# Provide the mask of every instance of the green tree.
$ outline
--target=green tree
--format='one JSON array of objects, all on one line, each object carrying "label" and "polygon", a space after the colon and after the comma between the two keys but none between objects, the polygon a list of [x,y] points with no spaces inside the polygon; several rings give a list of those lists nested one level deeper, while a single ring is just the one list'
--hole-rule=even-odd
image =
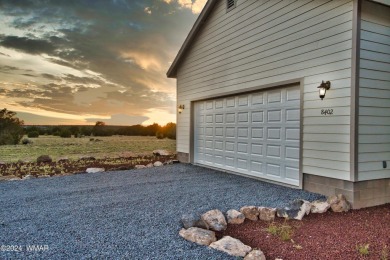
[{"label": "green tree", "polygon": [[92,134],[95,136],[104,136],[108,135],[106,133],[106,125],[105,123],[101,121],[97,121],[95,124],[95,125],[92,130]]},{"label": "green tree", "polygon": [[9,111],[5,108],[1,110],[0,111],[0,145],[5,145],[18,144],[23,136],[23,127],[22,127],[24,123],[23,121],[16,117],[16,112]]}]

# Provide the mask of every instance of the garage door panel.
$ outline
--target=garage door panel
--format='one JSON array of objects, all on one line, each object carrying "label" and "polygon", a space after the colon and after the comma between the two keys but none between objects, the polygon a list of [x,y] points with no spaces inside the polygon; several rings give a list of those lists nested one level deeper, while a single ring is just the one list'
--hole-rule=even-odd
[{"label": "garage door panel", "polygon": [[194,150],[194,162],[219,168],[290,184],[299,186],[300,132],[300,87],[276,89],[212,100],[203,101],[195,103]]}]

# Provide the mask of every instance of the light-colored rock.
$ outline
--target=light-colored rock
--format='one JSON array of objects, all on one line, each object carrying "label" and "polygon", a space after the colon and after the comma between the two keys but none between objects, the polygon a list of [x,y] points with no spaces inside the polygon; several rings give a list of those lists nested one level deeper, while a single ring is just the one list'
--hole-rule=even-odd
[{"label": "light-colored rock", "polygon": [[31,175],[27,175],[23,177],[22,180],[27,180],[35,178],[35,177]]},{"label": "light-colored rock", "polygon": [[337,194],[339,195],[334,195],[329,197],[327,201],[329,203],[332,210],[332,211],[337,212],[347,212],[350,210],[351,206],[349,202],[347,201],[346,197],[342,194]]},{"label": "light-colored rock", "polygon": [[153,155],[160,156],[167,156],[172,154],[170,152],[166,150],[158,149],[159,150],[154,150],[153,153]]},{"label": "light-colored rock", "polygon": [[241,224],[243,223],[245,219],[245,215],[242,213],[234,209],[230,209],[232,210],[228,210],[226,214],[227,216],[227,222],[230,224]]},{"label": "light-colored rock", "polygon": [[310,213],[311,207],[311,203],[307,201],[297,199],[299,200],[294,200],[290,205],[284,208],[280,208],[276,211],[278,217],[282,217],[290,219],[302,220],[303,216],[304,216]]},{"label": "light-colored rock", "polygon": [[103,172],[106,170],[103,168],[87,168],[86,171],[88,173],[94,173]]},{"label": "light-colored rock", "polygon": [[17,180],[21,180],[21,179],[14,175],[8,175],[6,176],[0,176],[0,182],[3,181],[8,181]]},{"label": "light-colored rock", "polygon": [[274,208],[262,207],[258,207],[259,217],[260,220],[267,221],[273,221],[275,218],[276,213],[276,209]]},{"label": "light-colored rock", "polygon": [[159,161],[157,161],[153,163],[154,168],[155,167],[158,167],[163,166],[163,163]]},{"label": "light-colored rock", "polygon": [[244,214],[245,218],[246,218],[250,220],[254,221],[258,220],[259,213],[258,208],[259,207],[253,206],[245,206],[240,209],[240,212]]},{"label": "light-colored rock", "polygon": [[264,254],[261,250],[255,249],[250,252],[249,253],[249,254],[244,257],[244,260],[266,260],[266,258]]},{"label": "light-colored rock", "polygon": [[207,230],[195,227],[192,227],[188,229],[182,229],[179,231],[179,235],[185,239],[192,242],[196,243],[200,245],[210,245],[211,243],[216,241],[215,231]]},{"label": "light-colored rock", "polygon": [[135,165],[134,168],[137,169],[141,169],[148,168],[144,165]]},{"label": "light-colored rock", "polygon": [[150,168],[154,167],[153,163],[150,163],[146,165],[146,168]]},{"label": "light-colored rock", "polygon": [[227,227],[227,223],[225,218],[223,214],[220,210],[216,209],[214,209],[202,214],[201,219],[208,225],[210,229],[217,231],[221,231],[226,229]]},{"label": "light-colored rock", "polygon": [[231,237],[229,236],[224,236],[223,238],[217,241],[210,244],[210,247],[217,250],[222,251],[228,254],[233,256],[242,257],[247,256],[245,255],[253,249],[251,247],[244,244],[239,240]]},{"label": "light-colored rock", "polygon": [[325,213],[330,208],[330,204],[326,201],[314,201],[312,202],[311,203],[311,213]]}]

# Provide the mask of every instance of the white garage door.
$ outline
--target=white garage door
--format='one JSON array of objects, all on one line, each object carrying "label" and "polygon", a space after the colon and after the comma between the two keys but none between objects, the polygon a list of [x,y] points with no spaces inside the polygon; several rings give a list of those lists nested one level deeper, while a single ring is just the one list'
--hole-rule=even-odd
[{"label": "white garage door", "polygon": [[282,88],[198,102],[195,103],[194,146],[194,162],[201,165],[210,166],[292,185],[299,186],[300,102],[300,86]]}]

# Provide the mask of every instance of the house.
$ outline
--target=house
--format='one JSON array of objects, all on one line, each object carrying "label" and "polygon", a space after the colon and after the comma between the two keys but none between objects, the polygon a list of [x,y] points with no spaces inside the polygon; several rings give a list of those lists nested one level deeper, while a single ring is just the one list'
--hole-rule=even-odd
[{"label": "house", "polygon": [[189,34],[167,73],[168,77],[177,79],[177,99],[179,112],[177,116],[177,151],[179,160],[298,188],[327,195],[342,193],[352,202],[354,208],[390,203],[390,1],[346,0],[301,0],[297,1],[233,0],[209,0]]}]

